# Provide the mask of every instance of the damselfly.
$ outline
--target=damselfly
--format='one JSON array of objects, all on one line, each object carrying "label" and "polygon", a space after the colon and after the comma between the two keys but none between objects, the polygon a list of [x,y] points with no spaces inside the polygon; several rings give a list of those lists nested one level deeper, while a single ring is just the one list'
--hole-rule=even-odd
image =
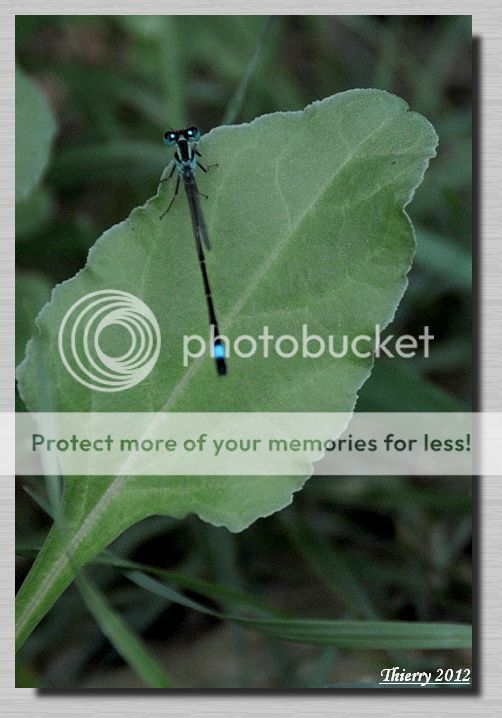
[{"label": "damselfly", "polygon": [[208,310],[210,327],[213,339],[212,352],[215,359],[217,372],[221,377],[227,373],[225,358],[225,346],[219,336],[219,332],[205,260],[204,248],[210,250],[210,243],[207,228],[199,201],[199,195],[206,196],[199,192],[195,178],[196,167],[207,173],[207,169],[200,161],[201,155],[197,148],[197,143],[200,138],[200,133],[196,127],[189,127],[183,130],[169,130],[164,135],[164,142],[169,145],[175,145],[176,148],[171,168],[168,175],[163,181],[167,181],[177,172],[176,184],[173,196],[168,206],[161,216],[161,219],[168,212],[177,196],[181,179],[183,180],[190,212],[195,242]]}]

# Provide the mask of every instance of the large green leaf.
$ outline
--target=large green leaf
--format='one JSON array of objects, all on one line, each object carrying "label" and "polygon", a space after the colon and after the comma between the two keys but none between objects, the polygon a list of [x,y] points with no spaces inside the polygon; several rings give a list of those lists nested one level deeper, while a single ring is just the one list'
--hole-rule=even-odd
[{"label": "large green leaf", "polygon": [[50,108],[42,94],[33,82],[20,69],[16,67],[16,141],[15,164],[16,174],[15,191],[16,201],[25,199],[39,182],[48,162],[56,127],[54,119]]},{"label": "large green leaf", "polygon": [[[202,139],[200,147],[205,163],[219,162],[219,168],[200,178],[200,189],[210,195],[205,207],[213,248],[207,261],[222,332],[233,338],[242,335],[260,336],[266,324],[271,335],[300,335],[303,322],[314,335],[373,334],[376,323],[385,326],[391,319],[403,293],[414,250],[413,228],[404,210],[435,151],[437,139],[432,126],[397,97],[375,90],[352,90],[315,103],[302,112],[271,114],[246,125],[217,128]],[[181,335],[207,335],[207,317],[186,204],[179,199],[162,222],[159,218],[171,195],[164,187],[161,192],[122,223],[107,231],[91,250],[86,267],[76,277],[59,286],[38,318],[38,328],[18,373],[20,391],[28,409],[67,411],[349,411],[354,407],[358,391],[371,372],[371,359],[321,357],[315,360],[259,356],[244,360],[231,354],[227,378],[216,378],[212,358],[202,358],[184,369],[181,359]],[[154,513],[180,517],[192,511],[207,521],[237,531],[285,506],[304,481],[304,477],[121,477],[67,478],[64,503],[74,567],[86,563],[132,523]],[[56,349],[59,325],[70,306],[88,292],[109,288],[130,292],[141,298],[155,313],[161,329],[162,349],[158,363],[146,380],[125,392],[105,394],[87,389],[67,374]],[[18,639],[21,643],[73,577],[59,533],[53,529],[18,597]],[[113,334],[108,353],[117,349]]]}]

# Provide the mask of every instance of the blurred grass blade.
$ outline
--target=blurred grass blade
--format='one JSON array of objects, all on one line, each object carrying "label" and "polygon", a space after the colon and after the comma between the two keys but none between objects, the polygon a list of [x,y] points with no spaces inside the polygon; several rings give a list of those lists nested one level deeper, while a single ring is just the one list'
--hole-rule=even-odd
[{"label": "blurred grass blade", "polygon": [[17,271],[15,278],[15,300],[16,304],[15,323],[15,352],[16,364],[24,359],[26,345],[35,328],[35,318],[45,303],[49,301],[51,292],[51,284],[45,276],[34,272],[25,272]]},{"label": "blurred grass blade", "polygon": [[240,114],[248,87],[254,76],[257,70],[260,59],[270,33],[274,19],[273,17],[267,17],[264,23],[253,55],[238,87],[228,104],[227,108],[222,120],[221,125],[234,124]]},{"label": "blurred grass blade", "polygon": [[28,197],[40,180],[49,160],[52,145],[56,130],[56,124],[51,110],[45,98],[36,85],[20,68],[16,67],[15,78],[15,175],[15,195],[16,201],[22,200]]},{"label": "blurred grass blade", "polygon": [[216,617],[220,617],[219,613],[210,609],[202,604],[187,597],[167,585],[162,583],[139,571],[126,572],[127,577],[139,586],[153,593],[185,607],[189,609],[194,610]]},{"label": "blurred grass blade", "polygon": [[465,39],[472,35],[472,18],[468,15],[454,15],[447,18],[442,28],[442,32],[430,46],[430,50],[419,64],[416,71],[412,77],[413,81],[413,105],[423,112],[435,113],[440,105],[451,67],[465,49]]},{"label": "blurred grass blade", "polygon": [[444,279],[447,286],[454,287],[467,291],[471,291],[472,285],[472,258],[470,252],[463,248],[461,244],[424,229],[418,228],[417,233],[417,248],[416,261],[418,265],[435,275],[439,275]]},{"label": "blurred grass blade", "polygon": [[331,671],[334,660],[338,653],[337,649],[330,647],[326,647],[322,651],[315,674],[309,687],[314,688],[323,688],[328,681],[328,677]]},{"label": "blurred grass blade", "polygon": [[53,519],[54,519],[54,513],[53,508],[46,499],[41,496],[36,492],[28,486],[23,486],[23,490],[30,496],[35,503]]},{"label": "blurred grass blade", "polygon": [[358,400],[357,411],[366,412],[434,412],[467,411],[466,406],[455,397],[451,396],[414,372],[403,360],[393,360],[377,359],[370,378],[362,388]]},{"label": "blurred grass blade", "polygon": [[116,557],[108,551],[95,558],[95,562],[113,566],[120,569],[141,572],[145,574],[152,574],[160,577],[183,588],[193,591],[213,601],[226,605],[231,606],[233,611],[242,610],[251,611],[256,615],[260,615],[268,617],[285,617],[285,613],[267,604],[263,601],[249,593],[237,589],[214,583],[195,577],[189,576],[148,565]]},{"label": "blurred grass blade", "polygon": [[300,620],[291,619],[270,621],[232,618],[244,625],[281,639],[309,645],[328,645],[348,649],[470,649],[472,641],[472,628],[464,624],[452,624],[384,621],[380,622],[362,621]]},{"label": "blurred grass blade", "polygon": [[146,649],[143,643],[111,607],[100,592],[84,578],[81,573],[78,582],[78,586],[87,607],[99,625],[104,635],[108,638],[115,649],[144,682],[149,688],[172,688],[172,683],[163,670]]},{"label": "blurred grass blade", "polygon": [[178,592],[156,580],[134,571],[130,576],[131,580],[151,592],[189,608],[257,630],[270,636],[307,645],[326,645],[349,649],[439,649],[470,648],[472,639],[471,627],[463,624],[451,624],[381,621],[347,621],[285,618],[281,619],[249,619],[214,611],[182,595]]},{"label": "blurred grass blade", "polygon": [[54,199],[50,190],[41,183],[23,200],[16,203],[15,210],[15,222],[16,242],[31,238],[45,228],[48,224],[55,209],[54,203]]},{"label": "blurred grass blade", "polygon": [[326,538],[313,533],[300,519],[290,521],[283,518],[283,524],[290,537],[300,554],[312,569],[333,592],[352,614],[358,617],[369,619],[376,619],[377,615],[369,596],[363,585],[359,581],[353,569],[348,563],[346,555],[337,551],[327,543]]},{"label": "blurred grass blade", "polygon": [[428,357],[417,356],[413,360],[413,364],[416,371],[421,372],[427,372],[452,371],[462,368],[470,369],[472,362],[472,356],[473,348],[471,338],[463,335],[446,339],[440,343]]},{"label": "blurred grass blade", "polygon": [[183,31],[185,25],[182,17],[165,15],[158,18],[161,29],[159,36],[159,75],[162,81],[164,93],[166,130],[171,123],[172,127],[184,127],[188,123],[186,96],[187,79],[186,74],[186,60],[187,54],[184,48],[186,42]]}]

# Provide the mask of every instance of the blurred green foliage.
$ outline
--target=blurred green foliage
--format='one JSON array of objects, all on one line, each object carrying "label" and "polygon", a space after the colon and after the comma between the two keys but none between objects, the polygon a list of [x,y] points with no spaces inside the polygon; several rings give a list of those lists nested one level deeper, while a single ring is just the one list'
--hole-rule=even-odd
[{"label": "blurred green foliage", "polygon": [[[471,339],[471,137],[472,43],[470,17],[287,16],[274,18],[265,29],[266,18],[225,16],[16,16],[16,49],[19,66],[34,80],[50,103],[59,130],[43,182],[17,207],[18,335],[22,344],[49,289],[84,266],[87,251],[100,234],[154,194],[166,157],[160,139],[165,128],[191,122],[206,131],[238,111],[235,122],[246,122],[267,111],[300,109],[312,101],[353,87],[377,87],[398,94],[433,123],[440,138],[439,152],[408,210],[417,230],[418,250],[407,291],[390,331],[418,334],[426,323],[435,337],[431,359],[378,363],[360,395],[360,410],[454,410],[472,406]],[[190,518],[180,522],[150,518],[127,531],[113,546],[118,555],[217,583],[300,616],[468,622],[470,618],[470,483],[467,479],[341,478],[313,478],[289,510],[254,525],[236,537]],[[411,669],[469,665],[468,652],[419,652],[343,651],[285,644],[221,622],[146,593],[115,568],[95,564],[90,575],[133,629],[156,648],[157,656],[179,687],[311,687],[367,682],[392,660]],[[136,685],[130,672],[93,623],[74,588],[68,590],[23,648],[19,669],[21,682],[60,687]],[[18,529],[22,547],[39,546],[48,521],[32,500],[20,494]],[[21,581],[30,562],[25,557],[18,568]],[[239,86],[249,80],[240,106]],[[43,493],[38,480],[31,481],[36,493]],[[221,608],[225,600],[212,596]]]},{"label": "blurred green foliage", "polygon": [[[20,68],[16,66],[15,81],[16,94],[15,133],[17,142],[15,158],[15,194],[16,202],[27,200],[39,182],[49,160],[52,147],[52,142],[55,132],[55,122],[49,105],[39,88]],[[35,124],[32,118],[36,118]]]}]

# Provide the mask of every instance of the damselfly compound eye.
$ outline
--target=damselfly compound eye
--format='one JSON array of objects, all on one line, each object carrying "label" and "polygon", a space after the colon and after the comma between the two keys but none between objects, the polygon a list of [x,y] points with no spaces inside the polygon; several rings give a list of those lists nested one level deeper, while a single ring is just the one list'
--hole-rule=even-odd
[{"label": "damselfly compound eye", "polygon": [[199,130],[195,127],[194,128],[193,126],[188,128],[185,132],[185,136],[190,140],[196,141],[200,139],[200,134]]},{"label": "damselfly compound eye", "polygon": [[165,143],[170,145],[175,143],[177,141],[178,137],[178,133],[177,133],[173,131],[169,131],[165,133],[163,138]]}]

